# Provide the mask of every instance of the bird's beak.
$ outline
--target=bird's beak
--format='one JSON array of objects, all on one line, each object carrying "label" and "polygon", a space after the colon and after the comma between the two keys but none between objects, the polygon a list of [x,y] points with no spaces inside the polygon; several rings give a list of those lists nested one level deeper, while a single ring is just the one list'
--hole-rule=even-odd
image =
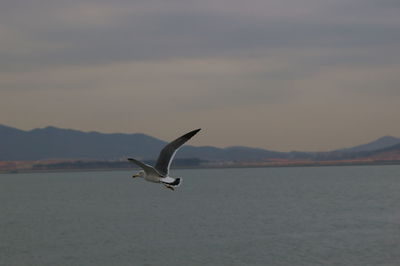
[{"label": "bird's beak", "polygon": [[134,178],[138,177],[138,175],[133,175],[132,178]]}]

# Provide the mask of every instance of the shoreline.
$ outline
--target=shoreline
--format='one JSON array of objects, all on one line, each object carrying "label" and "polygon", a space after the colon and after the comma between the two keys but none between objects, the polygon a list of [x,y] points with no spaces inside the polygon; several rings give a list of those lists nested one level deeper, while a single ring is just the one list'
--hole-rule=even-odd
[{"label": "shoreline", "polygon": [[[400,165],[400,161],[359,161],[345,162],[331,161],[323,162],[295,163],[297,162],[280,164],[278,163],[245,163],[231,164],[207,165],[174,167],[173,170],[184,169],[218,169],[241,168],[282,168],[305,167],[327,167],[332,166],[336,167],[355,166],[379,166],[396,165]],[[96,172],[119,171],[134,171],[138,169],[134,167],[128,168],[117,168],[71,168],[49,169],[30,169],[28,168],[24,169],[0,170],[0,174],[8,174],[41,173],[48,173],[71,172]]]}]

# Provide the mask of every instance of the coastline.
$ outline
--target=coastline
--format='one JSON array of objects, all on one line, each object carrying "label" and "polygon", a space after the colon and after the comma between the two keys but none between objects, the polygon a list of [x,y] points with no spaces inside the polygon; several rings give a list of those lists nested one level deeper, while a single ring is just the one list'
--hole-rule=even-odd
[{"label": "coastline", "polygon": [[[190,166],[184,166],[172,167],[172,169],[213,169],[236,168],[270,168],[303,167],[326,167],[333,166],[337,167],[352,166],[373,166],[400,165],[400,160],[390,160],[368,161],[363,161],[321,161],[299,162],[286,162],[284,163],[270,162],[234,163],[210,163],[202,165]],[[32,173],[46,173],[69,172],[94,172],[117,171],[133,171],[139,169],[135,167],[125,167],[89,168],[54,168],[44,169],[24,168],[4,169],[0,169],[0,174],[9,174]]]}]

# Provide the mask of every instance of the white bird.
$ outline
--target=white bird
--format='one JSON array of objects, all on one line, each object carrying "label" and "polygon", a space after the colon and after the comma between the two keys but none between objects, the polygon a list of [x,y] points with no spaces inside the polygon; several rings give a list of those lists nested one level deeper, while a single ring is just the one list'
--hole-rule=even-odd
[{"label": "white bird", "polygon": [[132,178],[141,177],[150,182],[159,183],[172,190],[179,186],[181,182],[181,178],[174,178],[169,176],[169,169],[172,161],[178,149],[186,142],[190,139],[202,129],[196,129],[180,137],[166,145],[161,151],[154,167],[144,163],[132,158],[128,158],[129,161],[135,164],[143,169],[136,174],[132,176]]}]

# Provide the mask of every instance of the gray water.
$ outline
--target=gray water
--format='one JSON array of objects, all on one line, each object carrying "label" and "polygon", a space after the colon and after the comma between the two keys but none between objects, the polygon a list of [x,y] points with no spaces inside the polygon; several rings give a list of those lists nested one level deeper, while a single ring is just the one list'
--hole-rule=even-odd
[{"label": "gray water", "polygon": [[119,171],[111,172],[8,174],[0,175],[0,265],[208,265],[400,265],[400,166],[364,166],[358,167],[280,168],[174,170],[172,175],[184,178],[182,186],[173,192],[159,185],[131,178],[132,172]]}]

